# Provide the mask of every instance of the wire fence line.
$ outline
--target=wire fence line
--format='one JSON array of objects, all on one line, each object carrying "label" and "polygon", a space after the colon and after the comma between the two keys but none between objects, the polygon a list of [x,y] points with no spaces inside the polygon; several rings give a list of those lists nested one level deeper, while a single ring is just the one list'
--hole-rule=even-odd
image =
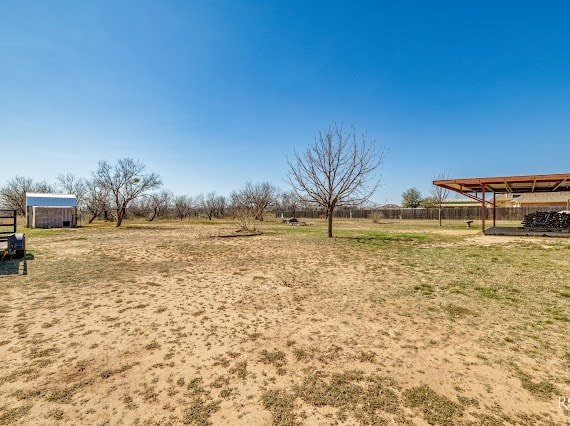
[{"label": "wire fence line", "polygon": [[[438,208],[409,208],[387,209],[357,209],[337,208],[333,214],[333,218],[356,219],[399,220],[438,220]],[[496,208],[496,219],[513,221],[522,220],[527,214],[539,211],[551,212],[563,210],[565,208],[558,206],[551,206],[547,207],[500,207]],[[441,216],[442,220],[477,220],[481,218],[481,208],[477,207],[462,207],[460,208],[445,208],[441,210]],[[312,219],[327,217],[325,211],[321,209],[316,209],[308,210],[304,209],[295,211],[279,210],[274,211],[277,218],[288,218],[292,217]],[[493,208],[491,207],[486,209],[486,219],[493,219]]]}]

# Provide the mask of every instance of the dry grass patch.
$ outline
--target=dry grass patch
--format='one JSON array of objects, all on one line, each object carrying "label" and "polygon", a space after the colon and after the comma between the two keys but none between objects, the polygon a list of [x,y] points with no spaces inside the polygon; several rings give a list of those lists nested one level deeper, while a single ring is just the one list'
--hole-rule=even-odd
[{"label": "dry grass patch", "polygon": [[405,400],[405,404],[412,408],[420,410],[428,423],[445,426],[452,426],[458,423],[457,417],[461,415],[463,411],[461,407],[444,396],[438,394],[426,385],[406,390],[403,394]]},{"label": "dry grass patch", "polygon": [[337,416],[339,420],[346,421],[349,413],[363,424],[378,424],[384,421],[383,413],[397,414],[399,403],[399,398],[396,393],[397,385],[393,380],[372,375],[366,375],[361,371],[356,370],[336,373],[329,376],[319,373],[307,376],[300,385],[294,389],[298,397],[308,404],[318,407],[327,406],[338,408]]},{"label": "dry grass patch", "polygon": [[32,407],[32,405],[23,405],[19,406],[10,408],[0,407],[0,425],[12,424],[17,422],[28,414]]},{"label": "dry grass patch", "polygon": [[264,408],[268,410],[272,413],[272,425],[277,426],[296,426],[301,424],[297,419],[295,412],[295,395],[282,390],[269,390],[262,394],[262,400]]}]

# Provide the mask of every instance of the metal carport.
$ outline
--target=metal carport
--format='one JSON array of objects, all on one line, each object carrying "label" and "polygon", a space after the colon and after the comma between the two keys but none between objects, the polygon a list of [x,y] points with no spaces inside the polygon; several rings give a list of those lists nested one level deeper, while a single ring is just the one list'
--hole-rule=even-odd
[{"label": "metal carport", "polygon": [[[481,217],[483,234],[485,232],[486,203],[492,204],[493,208],[493,226],[496,226],[496,194],[505,193],[512,193],[516,194],[542,192],[549,192],[566,191],[570,190],[570,173],[558,174],[515,176],[492,177],[434,180],[433,184],[440,187],[451,190],[478,201],[481,203]],[[486,194],[492,192],[493,194],[493,201],[486,199]]]}]

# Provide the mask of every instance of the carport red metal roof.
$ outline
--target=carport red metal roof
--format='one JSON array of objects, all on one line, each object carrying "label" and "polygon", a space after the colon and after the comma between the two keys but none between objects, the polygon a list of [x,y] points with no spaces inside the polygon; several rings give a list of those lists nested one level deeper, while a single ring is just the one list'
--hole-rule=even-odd
[{"label": "carport red metal roof", "polygon": [[566,191],[570,190],[570,173],[558,174],[515,176],[470,178],[460,179],[433,180],[433,184],[440,187],[454,191],[481,202],[481,216],[483,232],[485,231],[486,202],[493,204],[493,223],[495,226],[495,201],[486,200],[486,192],[493,192],[493,199],[497,193],[524,193],[547,192]]},{"label": "carport red metal roof", "polygon": [[485,191],[497,193],[519,193],[542,192],[566,191],[570,190],[570,174],[550,174],[546,175],[512,176],[456,179],[438,180],[433,181],[433,184],[466,195]]}]

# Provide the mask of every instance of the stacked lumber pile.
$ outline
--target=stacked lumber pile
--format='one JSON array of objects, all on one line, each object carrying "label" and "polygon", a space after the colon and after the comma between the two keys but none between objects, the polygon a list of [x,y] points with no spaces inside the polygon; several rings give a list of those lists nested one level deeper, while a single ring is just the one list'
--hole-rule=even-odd
[{"label": "stacked lumber pile", "polygon": [[553,230],[570,230],[570,214],[553,212],[536,212],[525,215],[522,224],[525,229],[534,228]]}]

